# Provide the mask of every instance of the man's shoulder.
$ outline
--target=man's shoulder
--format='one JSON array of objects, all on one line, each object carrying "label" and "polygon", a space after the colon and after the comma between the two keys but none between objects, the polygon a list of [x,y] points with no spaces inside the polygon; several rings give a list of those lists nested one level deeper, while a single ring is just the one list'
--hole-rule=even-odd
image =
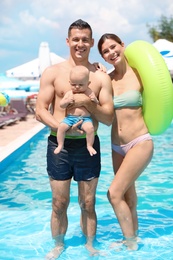
[{"label": "man's shoulder", "polygon": [[59,63],[52,65],[50,67],[46,68],[51,71],[63,70],[68,68],[68,64],[66,60],[64,61],[63,61]]},{"label": "man's shoulder", "polygon": [[53,81],[58,78],[64,78],[68,73],[68,66],[66,65],[66,61],[64,61],[59,63],[58,63],[50,66],[46,68],[41,76],[41,79],[44,80],[48,80]]},{"label": "man's shoulder", "polygon": [[62,75],[65,75],[68,71],[68,66],[66,61],[65,61],[58,63],[50,66],[45,69],[42,75],[42,78],[46,77],[47,78],[56,78],[60,76],[62,77]]},{"label": "man's shoulder", "polygon": [[97,69],[93,71],[91,71],[91,73],[92,77],[100,81],[108,79],[107,80],[111,79],[110,78],[110,77],[107,73],[102,71],[98,69]]}]

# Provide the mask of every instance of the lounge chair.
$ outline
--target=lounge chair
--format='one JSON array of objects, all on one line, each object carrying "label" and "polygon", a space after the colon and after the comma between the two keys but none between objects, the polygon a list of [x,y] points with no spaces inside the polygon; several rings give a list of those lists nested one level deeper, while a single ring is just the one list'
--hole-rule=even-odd
[{"label": "lounge chair", "polygon": [[20,119],[17,115],[18,114],[7,114],[5,115],[1,115],[0,118],[0,128],[2,128],[4,126],[9,125],[14,123]]},{"label": "lounge chair", "polygon": [[4,121],[0,119],[0,128],[1,128],[6,125],[6,121],[5,123]]},{"label": "lounge chair", "polygon": [[21,120],[26,120],[26,116],[28,115],[28,111],[26,107],[25,103],[23,99],[12,99],[10,100],[11,110],[13,110],[14,114],[18,116],[20,119]]},{"label": "lounge chair", "polygon": [[29,113],[34,114],[35,114],[35,110],[37,97],[38,94],[36,92],[35,94],[29,95],[26,99],[26,108],[28,109]]}]

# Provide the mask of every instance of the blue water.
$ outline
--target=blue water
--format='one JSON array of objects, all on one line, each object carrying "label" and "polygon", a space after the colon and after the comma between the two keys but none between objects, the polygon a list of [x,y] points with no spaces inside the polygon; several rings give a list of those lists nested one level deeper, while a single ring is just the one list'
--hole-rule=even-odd
[{"label": "blue water", "polygon": [[[77,184],[72,181],[71,192],[71,201],[68,211],[69,225],[66,237],[66,248],[59,259],[62,260],[76,260],[80,259],[84,260],[88,259],[97,260],[127,259],[142,260],[147,258],[153,260],[173,259],[172,252],[173,254],[173,140],[172,136],[173,130],[173,125],[163,134],[154,138],[155,149],[154,156],[151,163],[137,181],[138,203],[139,229],[139,235],[141,239],[138,251],[128,251],[122,248],[112,249],[111,243],[122,238],[122,234],[112,209],[106,197],[107,190],[113,177],[111,161],[110,138],[110,128],[101,124],[99,128],[99,133],[101,141],[102,161],[102,169],[97,191],[97,199],[96,208],[98,219],[98,226],[95,246],[102,251],[104,255],[90,257],[84,246],[85,241],[81,231],[79,223],[80,217],[80,211],[77,198]],[[45,129],[23,149],[23,153],[14,161],[14,154],[8,161],[9,165],[5,171],[1,172],[0,179],[0,260],[15,260],[26,259],[33,260],[42,259],[53,246],[53,242],[51,238],[50,224],[51,204],[51,195],[50,188],[46,171],[46,147],[48,132],[49,130]]]}]

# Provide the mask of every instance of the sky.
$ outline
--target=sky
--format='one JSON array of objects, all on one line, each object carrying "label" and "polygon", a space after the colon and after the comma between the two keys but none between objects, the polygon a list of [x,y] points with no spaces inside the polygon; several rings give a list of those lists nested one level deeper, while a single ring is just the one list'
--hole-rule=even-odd
[{"label": "sky", "polygon": [[84,1],[71,0],[0,0],[0,7],[1,12],[0,19],[0,73],[5,73],[5,71],[30,61],[38,57],[39,46],[41,42],[48,42],[50,51],[66,59],[69,55],[69,50],[66,44],[67,33],[69,25],[78,19],[82,19],[88,22],[91,26],[93,30],[93,37],[95,41],[94,47],[91,49],[90,60],[92,62],[96,61],[101,62],[108,67],[100,56],[97,49],[97,43],[102,34],[107,32],[117,34],[122,40],[127,45],[136,40],[143,40],[154,43],[149,35],[147,24],[151,26],[157,26],[162,14],[169,18],[173,13],[173,0],[103,0],[82,0]]}]

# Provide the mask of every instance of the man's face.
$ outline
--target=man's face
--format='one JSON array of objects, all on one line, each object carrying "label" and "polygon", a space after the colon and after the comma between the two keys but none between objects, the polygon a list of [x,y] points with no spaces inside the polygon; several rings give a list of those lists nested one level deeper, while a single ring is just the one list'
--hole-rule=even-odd
[{"label": "man's face", "polygon": [[88,58],[91,46],[92,48],[94,44],[94,40],[91,37],[91,33],[89,29],[72,29],[70,35],[66,40],[67,43],[70,48],[70,52],[73,58],[81,59]]}]

